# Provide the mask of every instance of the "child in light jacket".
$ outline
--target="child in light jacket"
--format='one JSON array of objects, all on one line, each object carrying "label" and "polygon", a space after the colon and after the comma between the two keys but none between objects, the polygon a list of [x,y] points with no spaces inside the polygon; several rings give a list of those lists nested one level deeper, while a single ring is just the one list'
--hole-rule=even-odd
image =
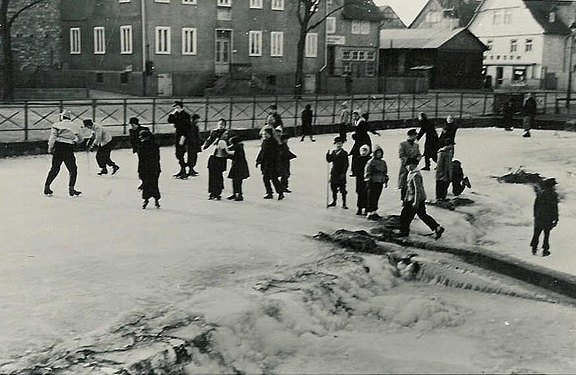
[{"label": "child in light jacket", "polygon": [[367,206],[366,211],[368,215],[368,220],[379,220],[383,217],[377,214],[378,208],[378,204],[383,188],[387,187],[389,179],[387,165],[383,158],[383,149],[379,146],[375,146],[373,154],[373,158],[368,161],[365,168],[364,178],[367,188]]}]

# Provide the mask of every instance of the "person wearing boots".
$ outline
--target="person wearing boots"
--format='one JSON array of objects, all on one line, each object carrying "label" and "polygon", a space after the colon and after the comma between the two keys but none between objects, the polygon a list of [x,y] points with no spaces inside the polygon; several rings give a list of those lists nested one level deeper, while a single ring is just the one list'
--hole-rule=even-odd
[{"label": "person wearing boots", "polygon": [[241,142],[241,138],[237,136],[234,136],[229,139],[230,145],[227,150],[229,157],[230,155],[233,161],[227,178],[232,179],[233,189],[233,194],[227,198],[229,200],[244,201],[242,188],[243,180],[249,178],[249,170],[243,143]]},{"label": "person wearing boots", "polygon": [[360,155],[356,158],[353,159],[352,167],[352,171],[355,177],[356,181],[357,207],[356,215],[362,216],[367,216],[367,186],[364,175],[365,171],[366,165],[371,158],[370,154],[371,154],[370,148],[367,144],[360,147]]},{"label": "person wearing boots", "polygon": [[349,165],[348,154],[343,148],[343,141],[339,136],[334,138],[335,149],[326,153],[326,161],[333,164],[330,173],[330,186],[332,193],[333,200],[327,207],[335,207],[337,203],[337,198],[338,192],[341,192],[343,204],[342,206],[344,209],[348,209],[346,200],[347,192],[346,188],[347,180],[346,176]]},{"label": "person wearing boots", "polygon": [[264,130],[264,139],[262,143],[261,148],[256,161],[256,168],[260,167],[263,177],[263,182],[265,186],[266,192],[264,199],[274,199],[272,185],[273,184],[279,200],[285,199],[284,190],[278,178],[279,143],[276,140],[273,135],[274,131],[271,127]]},{"label": "person wearing boots", "polygon": [[96,155],[97,163],[101,170],[97,175],[104,175],[108,174],[107,166],[112,167],[112,176],[119,170],[119,166],[110,159],[111,152],[114,145],[112,136],[103,126],[96,124],[95,125],[91,119],[87,119],[83,121],[85,127],[91,130],[93,134],[88,146],[91,152],[95,146],[98,148]]},{"label": "person wearing boots", "polygon": [[406,168],[406,164],[407,160],[411,158],[415,159],[420,160],[422,156],[420,152],[419,146],[416,142],[417,135],[417,131],[414,129],[410,129],[407,133],[407,140],[401,143],[399,149],[400,167],[399,172],[398,183],[398,187],[401,191],[401,199],[403,202],[405,197],[407,186],[407,181],[408,171]]},{"label": "person wearing boots", "polygon": [[545,257],[550,255],[550,245],[549,240],[551,230],[557,226],[559,220],[558,201],[558,195],[555,189],[556,181],[553,177],[545,180],[541,183],[541,187],[537,188],[533,211],[534,213],[534,233],[530,245],[532,249],[532,254],[536,256],[540,236],[542,232],[544,233],[543,246],[543,251],[542,256]]},{"label": "person wearing boots", "polygon": [[313,119],[314,115],[310,105],[306,105],[304,110],[303,110],[301,115],[302,125],[302,133],[300,141],[303,142],[306,136],[309,136],[311,141],[315,143],[313,125]]},{"label": "person wearing boots", "polygon": [[138,158],[138,171],[139,177],[142,183],[142,189],[143,209],[146,209],[149,203],[149,198],[154,198],[156,208],[160,208],[160,204],[159,201],[161,197],[158,184],[159,177],[161,173],[160,160],[160,153],[159,148],[152,134],[149,130],[144,130],[139,133],[140,145],[137,150]]},{"label": "person wearing boots", "polygon": [[407,190],[405,198],[403,202],[403,207],[400,218],[400,230],[399,237],[405,237],[409,236],[410,229],[410,225],[416,214],[434,233],[436,239],[440,239],[445,229],[436,222],[436,220],[427,214],[425,202],[427,198],[424,187],[422,175],[417,168],[419,160],[415,158],[409,158],[406,162],[406,168],[409,172],[407,180]]},{"label": "person wearing boots", "polygon": [[471,188],[472,186],[470,182],[469,177],[465,176],[460,160],[452,160],[452,191],[454,196],[458,196],[463,193],[466,188]]},{"label": "person wearing boots", "polygon": [[[204,148],[213,147],[214,149],[213,153],[208,160],[208,170],[209,174],[208,183],[209,200],[221,200],[221,194],[224,188],[224,179],[223,174],[227,167],[227,160],[228,156],[227,149],[231,130],[226,130],[217,138],[210,137],[209,140],[213,140],[209,146],[206,142]],[[224,119],[220,119],[219,124],[219,129],[226,129],[226,122]]]},{"label": "person wearing boots", "polygon": [[503,104],[502,109],[502,115],[503,113],[502,122],[502,127],[507,131],[512,131],[513,129],[513,125],[514,109],[513,105],[512,100],[508,100]]},{"label": "person wearing boots", "polygon": [[131,143],[133,155],[137,153],[137,150],[140,145],[140,140],[139,136],[140,132],[145,131],[150,131],[148,127],[140,125],[138,117],[131,117],[129,120],[130,129],[129,130],[130,143]]},{"label": "person wearing boots", "polygon": [[523,128],[524,130],[523,137],[531,137],[530,131],[533,126],[535,117],[537,113],[537,105],[535,100],[531,94],[528,94],[525,103],[524,103],[522,112],[523,116]]},{"label": "person wearing boots", "polygon": [[66,110],[60,114],[60,121],[52,125],[51,132],[48,142],[48,153],[52,155],[52,165],[45,182],[44,191],[44,195],[52,195],[51,185],[59,173],[62,163],[64,163],[69,173],[69,195],[74,197],[81,195],[80,191],[75,190],[75,186],[77,179],[77,172],[78,170],[74,153],[75,146],[82,143],[85,135],[82,127],[71,121],[72,115],[70,111]]},{"label": "person wearing boots", "polygon": [[347,141],[347,133],[352,124],[350,111],[348,109],[348,103],[344,101],[341,105],[341,113],[339,127],[339,135],[341,139],[345,142]]},{"label": "person wearing boots", "polygon": [[284,134],[280,136],[281,142],[279,149],[279,156],[278,165],[279,169],[278,173],[283,190],[284,193],[291,193],[291,190],[289,190],[289,179],[291,175],[291,167],[290,169],[291,160],[295,159],[297,156],[293,153],[291,151],[288,144],[289,136]]},{"label": "person wearing boots", "polygon": [[168,117],[167,121],[175,126],[175,154],[180,166],[180,171],[174,175],[175,178],[186,179],[188,175],[186,170],[187,164],[185,160],[185,156],[188,151],[188,139],[190,131],[191,123],[190,115],[184,110],[183,103],[180,101],[175,101],[173,105],[174,109]]},{"label": "person wearing boots", "polygon": [[188,176],[197,176],[199,173],[195,170],[196,164],[197,166],[198,155],[202,150],[202,142],[199,133],[199,126],[198,126],[200,118],[199,114],[194,114],[191,118],[191,123],[189,131],[188,142],[188,166],[189,170],[188,172]]},{"label": "person wearing boots", "polygon": [[452,180],[452,162],[454,150],[453,149],[453,141],[450,139],[446,139],[438,151],[438,159],[436,170],[436,201],[445,201],[447,196],[448,189]]},{"label": "person wearing boots", "polygon": [[375,221],[383,218],[377,213],[378,209],[378,205],[383,188],[388,186],[389,179],[387,165],[383,158],[383,149],[379,146],[375,146],[372,159],[369,160],[365,168],[364,178],[366,183],[367,191],[367,206],[366,210],[368,215],[367,218]]},{"label": "person wearing boots", "polygon": [[422,170],[430,171],[430,160],[432,159],[435,163],[437,162],[438,140],[438,135],[434,123],[428,120],[425,113],[420,113],[418,117],[420,128],[417,138],[417,142],[424,136],[426,136],[426,140],[424,146],[424,152],[425,166]]}]

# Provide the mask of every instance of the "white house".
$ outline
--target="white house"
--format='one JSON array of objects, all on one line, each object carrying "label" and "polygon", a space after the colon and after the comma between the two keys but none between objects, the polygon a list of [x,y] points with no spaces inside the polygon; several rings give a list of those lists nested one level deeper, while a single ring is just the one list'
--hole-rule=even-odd
[{"label": "white house", "polygon": [[[571,37],[570,26],[576,19],[576,1],[552,0],[484,0],[477,9],[468,29],[474,34],[489,48],[484,55],[484,68],[486,75],[491,76],[493,86],[498,87],[518,86],[528,88],[557,89],[566,89],[570,62],[570,52],[574,53],[575,48],[570,48]],[[576,58],[573,58],[572,69],[576,63]]]}]

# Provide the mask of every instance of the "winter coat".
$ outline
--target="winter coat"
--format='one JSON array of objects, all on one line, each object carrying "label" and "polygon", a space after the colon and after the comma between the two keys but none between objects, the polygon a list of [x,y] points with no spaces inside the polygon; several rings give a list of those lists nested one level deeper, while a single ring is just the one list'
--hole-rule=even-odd
[{"label": "winter coat", "polygon": [[452,161],[452,182],[453,186],[461,186],[462,181],[464,178],[464,173],[460,162],[456,160]]},{"label": "winter coat", "polygon": [[267,118],[266,123],[274,128],[278,127],[279,126],[283,128],[283,122],[281,116],[277,112],[273,112],[269,114]]},{"label": "winter coat", "polygon": [[139,136],[142,131],[150,131],[149,128],[142,126],[139,125],[136,129],[129,129],[130,143],[131,141],[132,149],[133,153],[137,153],[138,148],[140,147],[141,143]]},{"label": "winter coat", "polygon": [[283,144],[279,145],[278,158],[278,175],[288,177],[290,176],[290,161],[296,158],[297,156],[291,152],[287,144],[283,143]]},{"label": "winter coat", "polygon": [[367,163],[365,169],[364,178],[366,182],[370,182],[377,183],[387,184],[389,179],[388,172],[387,163],[382,159],[371,158]]},{"label": "winter coat", "polygon": [[273,177],[277,177],[278,175],[279,143],[273,138],[268,138],[263,141],[261,147],[260,151],[257,157],[257,164],[259,164],[264,175],[268,175]]},{"label": "winter coat", "polygon": [[355,131],[352,137],[355,141],[355,142],[351,151],[350,154],[357,157],[360,153],[359,151],[361,146],[368,145],[371,149],[372,147],[371,139],[368,132],[371,131],[369,126],[367,122],[361,117],[356,124]]},{"label": "winter coat", "polygon": [[453,145],[441,147],[438,151],[438,155],[436,171],[436,181],[444,181],[448,182],[452,181],[452,169],[453,149]]},{"label": "winter coat", "polygon": [[191,123],[190,115],[184,110],[180,111],[181,112],[171,113],[168,117],[168,123],[172,123],[175,128],[175,134],[176,142],[178,142],[183,135],[187,140],[189,135]]},{"label": "winter coat", "polygon": [[417,140],[420,140],[425,134],[426,138],[424,149],[424,155],[430,158],[435,157],[437,152],[438,146],[438,135],[434,123],[426,119],[422,119],[424,120],[419,121],[420,126],[420,130],[418,135]]},{"label": "winter coat", "polygon": [[312,126],[313,120],[313,114],[312,110],[304,109],[306,110],[302,111],[301,117],[302,121],[302,127],[303,131],[310,131]]},{"label": "winter coat", "polygon": [[366,165],[371,158],[371,157],[372,156],[369,155],[365,156],[357,156],[353,158],[352,159],[352,163],[351,167],[352,173],[355,176],[361,177],[363,178],[365,171],[365,169]]},{"label": "winter coat", "polygon": [[111,142],[112,140],[112,136],[109,131],[102,126],[102,125],[97,124],[93,124],[93,126],[92,131],[94,135],[94,139],[92,144],[99,147],[104,146]]},{"label": "winter coat", "polygon": [[153,140],[149,140],[141,143],[137,150],[138,158],[139,161],[138,166],[138,171],[139,175],[156,176],[161,173],[160,160],[160,153],[159,146]]},{"label": "winter coat", "polygon": [[235,154],[232,157],[232,164],[227,178],[234,179],[241,179],[241,180],[249,178],[249,170],[244,148],[244,146],[241,142],[231,147]]},{"label": "winter coat", "polygon": [[412,202],[416,204],[420,204],[426,201],[427,198],[424,187],[423,178],[419,170],[416,169],[410,172],[407,177],[407,190],[405,198],[405,202]]},{"label": "winter coat", "polygon": [[330,182],[333,184],[346,184],[346,176],[349,166],[348,153],[343,149],[339,150],[334,150],[326,154],[326,161],[333,164],[330,173]]},{"label": "winter coat", "polygon": [[202,147],[205,151],[207,149],[215,143],[218,142],[226,130],[224,129],[212,129],[210,133],[208,138],[204,143]]},{"label": "winter coat", "polygon": [[536,115],[537,110],[537,106],[536,102],[534,98],[530,97],[525,102],[523,108],[523,116],[530,117],[535,117]]},{"label": "winter coat", "polygon": [[408,140],[401,143],[399,150],[400,166],[398,182],[398,188],[401,189],[406,187],[406,184],[408,173],[406,169],[406,163],[409,158],[421,159],[421,155],[418,143],[409,141]]},{"label": "winter coat", "polygon": [[191,124],[189,130],[190,128],[188,140],[189,148],[191,152],[197,152],[195,153],[201,152],[202,146],[202,141],[199,134],[199,128],[197,124]]},{"label": "winter coat", "polygon": [[513,119],[514,115],[514,109],[510,103],[505,103],[503,107],[503,120],[505,123],[506,124],[510,124]]},{"label": "winter coat", "polygon": [[65,120],[55,123],[52,126],[51,132],[48,143],[48,148],[50,152],[54,149],[55,142],[70,144],[79,144],[83,142],[85,133],[85,128],[69,120],[65,119]]},{"label": "winter coat", "polygon": [[558,195],[553,189],[544,189],[537,192],[534,204],[534,210],[535,226],[545,229],[551,229],[553,226],[553,222],[557,221],[559,217],[558,206]]}]

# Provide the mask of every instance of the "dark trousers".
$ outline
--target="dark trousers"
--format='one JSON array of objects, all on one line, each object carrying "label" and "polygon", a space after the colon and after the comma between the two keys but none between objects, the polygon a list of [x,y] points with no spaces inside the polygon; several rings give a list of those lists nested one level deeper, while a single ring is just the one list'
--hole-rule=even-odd
[{"label": "dark trousers", "polygon": [[280,176],[280,182],[283,189],[284,190],[288,190],[289,184],[289,179],[290,175],[284,174]]},{"label": "dark trousers", "polygon": [[452,182],[452,191],[454,195],[455,196],[459,196],[464,191],[466,187],[463,183],[462,181],[458,182]]},{"label": "dark trousers", "polygon": [[242,195],[243,193],[242,187],[243,183],[243,179],[235,178],[233,180],[232,178],[233,189],[233,193],[237,195]]},{"label": "dark trousers", "polygon": [[531,242],[530,246],[534,249],[538,247],[539,239],[542,232],[544,232],[543,246],[543,250],[548,251],[550,248],[549,240],[550,236],[551,228],[549,227],[544,227],[539,225],[535,225],[534,228],[534,233]]},{"label": "dark trousers", "polygon": [[187,164],[191,172],[196,167],[198,158],[198,153],[193,151],[188,150],[188,162]]},{"label": "dark trousers", "polygon": [[433,231],[437,229],[439,225],[432,217],[427,214],[425,202],[421,202],[414,207],[413,208],[412,201],[404,202],[404,203],[400,218],[400,232],[404,234],[408,234],[410,230],[410,225],[416,215]]},{"label": "dark trousers", "polygon": [[347,191],[346,186],[346,182],[342,182],[332,183],[331,181],[330,186],[332,192],[333,200],[336,203],[338,191],[339,192],[340,192],[342,196],[343,202],[345,205],[346,201]]},{"label": "dark trousers", "polygon": [[450,182],[448,181],[441,180],[437,180],[436,183],[436,199],[446,199]]},{"label": "dark trousers", "polygon": [[151,198],[158,200],[161,196],[160,194],[158,181],[159,179],[159,174],[140,174],[139,176],[142,183],[142,199],[147,200]]},{"label": "dark trousers", "polygon": [[357,176],[356,178],[356,182],[357,204],[357,208],[362,209],[367,208],[367,185],[365,181],[363,176]]},{"label": "dark trousers", "polygon": [[284,190],[282,185],[279,180],[277,176],[268,173],[264,173],[263,176],[263,182],[265,186],[267,196],[273,194],[272,185],[273,184],[275,189],[278,194],[282,193]]},{"label": "dark trousers", "polygon": [[187,146],[186,144],[182,145],[176,144],[175,149],[175,154],[181,169],[180,172],[185,172],[187,164],[184,157],[187,152]]},{"label": "dark trousers", "polygon": [[220,169],[209,169],[209,186],[208,191],[210,195],[216,197],[220,196],[224,188],[224,184],[223,171]]},{"label": "dark trousers", "polygon": [[407,191],[407,189],[408,188],[404,187],[400,189],[401,191],[401,201],[404,201]]},{"label": "dark trousers", "polygon": [[347,125],[345,124],[340,124],[339,129],[339,135],[343,142],[346,142],[347,140]]},{"label": "dark trousers", "polygon": [[110,166],[112,167],[116,165],[111,159],[110,157],[113,146],[113,141],[111,141],[107,144],[102,146],[99,146],[96,155],[96,160],[98,164],[98,166],[102,169],[106,169],[106,166]]},{"label": "dark trousers", "polygon": [[383,188],[383,183],[371,182],[367,182],[367,212],[374,212],[378,210],[378,204]]},{"label": "dark trousers", "polygon": [[74,188],[77,178],[77,167],[74,152],[74,145],[58,142],[56,142],[54,147],[52,161],[52,165],[45,182],[45,186],[50,186],[59,173],[62,163],[64,163],[69,173],[69,187]]}]

